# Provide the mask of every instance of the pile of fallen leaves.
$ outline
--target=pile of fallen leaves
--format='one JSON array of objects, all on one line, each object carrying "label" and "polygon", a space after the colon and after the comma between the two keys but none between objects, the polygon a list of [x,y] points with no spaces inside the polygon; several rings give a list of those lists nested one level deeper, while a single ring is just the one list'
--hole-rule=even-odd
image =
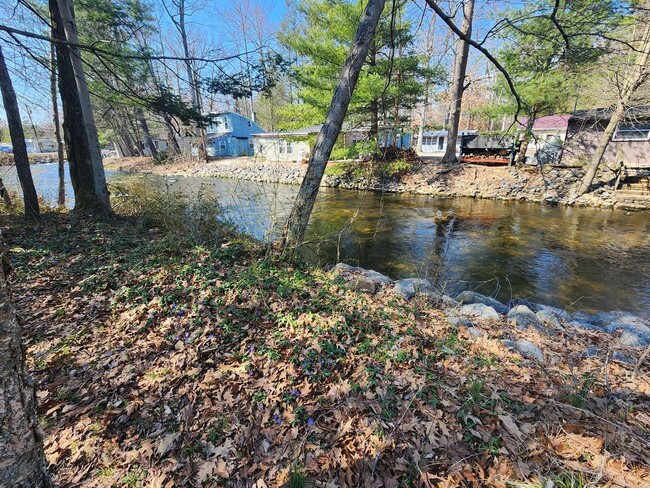
[{"label": "pile of fallen leaves", "polygon": [[[175,486],[499,486],[650,486],[647,454],[650,450],[650,383],[647,362],[633,372],[641,351],[624,351],[630,363],[612,361],[613,339],[587,330],[558,330],[554,336],[517,331],[544,349],[546,365],[531,362],[506,348],[500,340],[510,336],[507,324],[481,323],[482,336],[449,324],[443,312],[423,297],[406,302],[392,294],[373,296],[353,291],[322,271],[280,263],[264,256],[253,243],[232,240],[215,248],[193,246],[128,218],[102,223],[72,222],[68,216],[54,214],[37,228],[14,219],[5,231],[13,254],[13,292],[27,332],[28,360],[35,377],[47,457],[56,482],[62,486],[170,487]],[[589,358],[583,353],[588,346],[598,346],[600,354]]]}]

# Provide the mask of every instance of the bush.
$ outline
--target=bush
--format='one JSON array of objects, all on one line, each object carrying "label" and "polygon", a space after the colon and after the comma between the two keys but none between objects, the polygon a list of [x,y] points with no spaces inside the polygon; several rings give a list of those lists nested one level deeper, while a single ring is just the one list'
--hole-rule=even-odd
[{"label": "bush", "polygon": [[156,155],[152,157],[152,161],[154,165],[163,165],[168,163],[170,159],[167,151],[158,151]]},{"label": "bush", "polygon": [[215,196],[202,185],[196,193],[189,194],[173,187],[168,183],[150,178],[141,178],[122,184],[114,185],[113,192],[115,196],[113,200],[115,210],[123,214],[139,218],[144,225],[159,228],[184,240],[188,240],[194,244],[202,244],[215,245],[236,234],[233,223],[226,216],[223,208]]}]

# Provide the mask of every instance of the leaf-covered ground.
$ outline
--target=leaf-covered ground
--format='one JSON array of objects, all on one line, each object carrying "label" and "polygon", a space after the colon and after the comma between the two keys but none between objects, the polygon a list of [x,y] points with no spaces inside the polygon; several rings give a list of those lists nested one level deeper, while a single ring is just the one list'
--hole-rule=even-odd
[{"label": "leaf-covered ground", "polygon": [[[450,326],[441,310],[421,297],[408,303],[390,293],[373,296],[350,290],[323,271],[279,263],[266,257],[251,243],[234,240],[213,248],[188,244],[131,218],[102,223],[74,222],[67,215],[51,214],[37,227],[13,218],[6,222],[5,233],[12,252],[14,296],[25,324],[29,366],[34,373],[47,457],[56,482],[61,486],[243,486],[486,486],[511,487],[650,486],[650,385],[648,360],[633,374],[634,365],[612,361],[615,338],[585,330],[561,329],[554,336],[516,332],[542,346],[548,362],[543,367],[507,350],[500,340],[513,334],[504,323],[480,323],[485,335],[471,340],[467,329]],[[582,353],[593,344],[600,348],[597,357],[585,358]],[[630,350],[621,352],[636,362],[642,351]]]}]

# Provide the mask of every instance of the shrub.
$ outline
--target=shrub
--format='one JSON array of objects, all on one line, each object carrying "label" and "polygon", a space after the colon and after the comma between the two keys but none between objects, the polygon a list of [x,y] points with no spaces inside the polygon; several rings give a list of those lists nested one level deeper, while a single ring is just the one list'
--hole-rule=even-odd
[{"label": "shrub", "polygon": [[163,165],[168,163],[170,159],[167,151],[158,151],[156,155],[152,157],[152,161],[154,165]]},{"label": "shrub", "polygon": [[214,194],[210,192],[202,185],[197,192],[188,193],[172,187],[169,183],[150,178],[140,178],[114,186],[114,208],[123,214],[140,218],[143,224],[152,227],[157,227],[197,244],[218,244],[236,233],[233,224],[225,215],[224,210]]}]

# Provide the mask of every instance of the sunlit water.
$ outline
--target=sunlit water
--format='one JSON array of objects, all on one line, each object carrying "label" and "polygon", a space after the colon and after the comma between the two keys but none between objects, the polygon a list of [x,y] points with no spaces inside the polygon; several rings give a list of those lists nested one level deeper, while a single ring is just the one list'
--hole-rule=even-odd
[{"label": "sunlit water", "polygon": [[[312,258],[323,265],[343,261],[380,271],[394,278],[417,276],[426,277],[451,291],[467,288],[494,295],[503,301],[516,297],[589,312],[622,309],[650,316],[650,214],[610,210],[558,207],[465,198],[441,199],[427,197],[322,189],[311,220],[308,237]],[[298,187],[212,178],[161,178],[147,177],[151,184],[165,183],[174,188],[190,192],[215,192],[229,215],[240,228],[259,237],[269,237],[274,226],[286,217]],[[57,189],[56,165],[40,165],[31,167],[39,195],[49,202],[55,202]],[[118,185],[126,179],[142,177],[107,171],[108,185]],[[14,173],[3,168],[5,185],[16,186]],[[71,204],[72,189],[68,183],[68,204]]]}]

